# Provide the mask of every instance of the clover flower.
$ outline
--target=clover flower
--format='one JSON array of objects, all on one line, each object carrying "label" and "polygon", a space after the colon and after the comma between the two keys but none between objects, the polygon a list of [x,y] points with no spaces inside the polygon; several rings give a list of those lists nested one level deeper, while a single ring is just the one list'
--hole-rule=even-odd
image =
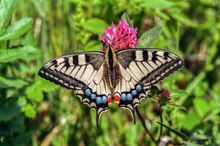
[{"label": "clover flower", "polygon": [[137,28],[130,27],[126,20],[122,19],[116,27],[114,23],[112,23],[111,28],[105,28],[104,31],[104,35],[101,39],[103,43],[103,45],[101,48],[105,53],[106,48],[110,46],[111,47],[115,49],[116,51],[128,48],[133,48],[137,45],[138,41],[137,37],[136,39],[137,32]]},{"label": "clover flower", "polygon": [[170,91],[166,89],[162,89],[158,95],[157,96],[158,98],[165,97],[169,100],[170,100]]},{"label": "clover flower", "polygon": [[168,103],[171,98],[170,93],[170,91],[166,89],[162,89],[157,95],[158,100],[160,104],[164,105]]}]

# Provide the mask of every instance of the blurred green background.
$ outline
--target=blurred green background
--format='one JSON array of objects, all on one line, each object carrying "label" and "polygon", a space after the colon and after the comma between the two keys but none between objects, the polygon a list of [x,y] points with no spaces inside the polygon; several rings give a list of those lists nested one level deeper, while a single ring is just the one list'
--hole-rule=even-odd
[{"label": "blurred green background", "polygon": [[[100,37],[103,33],[104,28],[110,26],[113,21],[116,25],[124,12],[128,14],[134,26],[138,28],[138,38],[145,32],[158,25],[163,26],[163,30],[161,34],[151,47],[162,48],[175,52],[184,60],[185,66],[167,78],[162,83],[162,87],[171,91],[171,102],[177,105],[186,107],[186,110],[166,105],[163,109],[163,125],[163,136],[161,137],[164,141],[168,140],[171,145],[220,145],[220,45],[220,0],[186,0],[182,1],[168,0],[96,0],[0,0],[0,145],[9,146],[32,145],[50,146],[95,145],[156,145],[145,131],[139,120],[134,126],[129,112],[120,108],[115,104],[111,104],[108,112],[102,115],[99,128],[96,127],[95,112],[84,105],[69,91],[41,78],[37,74],[42,65],[47,61],[55,57],[76,52],[99,50],[101,45]],[[140,103],[139,110],[149,130],[157,140],[160,128],[158,110],[158,104],[148,98]]]}]

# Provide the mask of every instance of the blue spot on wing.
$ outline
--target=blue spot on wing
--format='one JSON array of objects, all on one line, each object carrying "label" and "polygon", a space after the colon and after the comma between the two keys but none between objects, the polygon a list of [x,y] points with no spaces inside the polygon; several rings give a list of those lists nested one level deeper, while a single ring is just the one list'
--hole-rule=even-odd
[{"label": "blue spot on wing", "polygon": [[132,90],[132,92],[131,92],[133,96],[136,96],[137,95],[137,91],[136,90]]},{"label": "blue spot on wing", "polygon": [[106,96],[102,96],[102,103],[105,103],[103,104],[107,103],[107,97]]},{"label": "blue spot on wing", "polygon": [[91,96],[91,91],[88,87],[85,91],[85,95],[87,96]]},{"label": "blue spot on wing", "polygon": [[96,99],[97,106],[98,105],[102,103],[102,101],[101,97],[99,97],[99,95]]},{"label": "blue spot on wing", "polygon": [[127,96],[127,98],[126,99],[130,101],[131,101],[133,97],[132,94],[128,93]]},{"label": "blue spot on wing", "polygon": [[137,92],[141,92],[142,91],[142,87],[139,83],[137,86],[136,84],[136,88]]},{"label": "blue spot on wing", "polygon": [[91,94],[91,97],[94,101],[96,98],[96,94],[92,93],[94,94]]},{"label": "blue spot on wing", "polygon": [[126,95],[127,94],[123,93],[121,95],[121,100],[125,101],[124,100],[126,99]]}]

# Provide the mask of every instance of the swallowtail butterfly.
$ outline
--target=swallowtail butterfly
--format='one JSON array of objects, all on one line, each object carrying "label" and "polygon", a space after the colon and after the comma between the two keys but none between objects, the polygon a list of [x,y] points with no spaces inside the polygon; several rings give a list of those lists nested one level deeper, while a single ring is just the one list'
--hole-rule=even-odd
[{"label": "swallowtail butterfly", "polygon": [[103,112],[108,110],[108,106],[113,100],[119,104],[119,106],[128,109],[131,113],[135,122],[135,117],[134,108],[139,105],[141,100],[147,97],[147,93],[152,86],[176,70],[183,66],[183,62],[180,57],[170,52],[164,50],[156,49],[139,48],[116,51],[110,47],[104,52],[98,52],[78,53],[59,57],[52,60],[43,65],[39,72],[40,76],[48,80],[68,89],[74,90],[77,97],[79,97],[82,103],[87,105],[96,111],[96,119],[98,125],[100,117]]}]

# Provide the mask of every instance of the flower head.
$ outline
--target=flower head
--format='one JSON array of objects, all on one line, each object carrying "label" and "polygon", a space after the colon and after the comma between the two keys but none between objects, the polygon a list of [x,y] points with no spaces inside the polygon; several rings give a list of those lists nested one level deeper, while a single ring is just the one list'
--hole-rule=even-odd
[{"label": "flower head", "polygon": [[164,105],[168,103],[171,98],[170,95],[170,91],[166,89],[162,89],[157,95],[158,100],[160,104]]},{"label": "flower head", "polygon": [[112,23],[111,28],[105,28],[104,31],[104,35],[101,39],[103,43],[103,45],[101,48],[104,52],[106,49],[109,45],[116,50],[121,50],[127,48],[133,48],[137,45],[138,41],[138,40],[136,37],[137,32],[137,28],[130,27],[126,20],[121,20],[118,25],[119,26],[115,26],[114,23]]},{"label": "flower head", "polygon": [[162,89],[158,95],[157,96],[158,98],[165,97],[169,100],[170,100],[170,91],[166,89]]}]

